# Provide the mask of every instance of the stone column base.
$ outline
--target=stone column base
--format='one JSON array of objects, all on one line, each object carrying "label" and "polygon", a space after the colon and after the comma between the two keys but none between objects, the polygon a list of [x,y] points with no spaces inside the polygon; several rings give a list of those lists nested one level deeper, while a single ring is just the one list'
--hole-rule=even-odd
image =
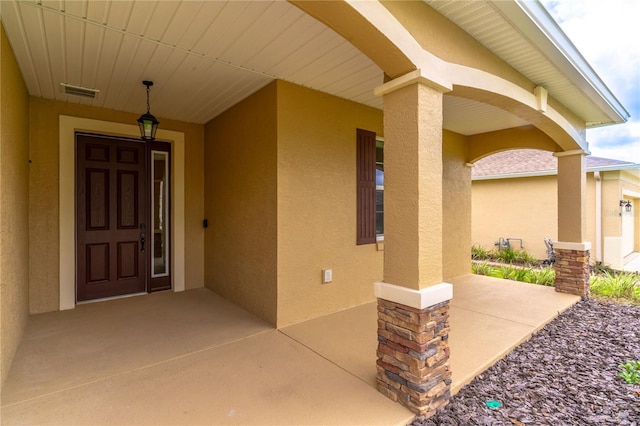
[{"label": "stone column base", "polygon": [[391,399],[400,403],[417,415],[431,417],[439,409],[447,405],[450,399],[451,373],[448,362],[450,353],[448,344],[449,322],[449,299],[422,309],[378,298],[378,318],[377,387],[379,391]]},{"label": "stone column base", "polygon": [[555,287],[556,291],[581,296],[585,301],[589,296],[589,289],[590,267],[589,261],[590,255],[590,243],[571,243],[555,242],[554,246],[556,257],[554,268],[556,274],[555,283]]}]

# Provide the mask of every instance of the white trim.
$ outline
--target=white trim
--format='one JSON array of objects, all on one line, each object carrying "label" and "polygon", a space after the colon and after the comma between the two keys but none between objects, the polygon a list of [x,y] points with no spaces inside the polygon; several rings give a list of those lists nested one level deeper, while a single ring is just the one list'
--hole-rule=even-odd
[{"label": "white trim", "polygon": [[424,309],[429,307],[453,299],[453,285],[449,283],[440,283],[420,290],[416,290],[383,282],[374,282],[374,292],[376,297],[382,299],[419,309]]},{"label": "white trim", "polygon": [[594,171],[595,187],[595,223],[596,227],[595,234],[595,257],[597,262],[602,262],[602,179],[599,171]]},{"label": "white trim", "polygon": [[571,150],[567,151],[555,152],[552,155],[555,157],[563,157],[568,156],[581,155],[585,156],[590,155],[590,152],[585,151],[580,149],[576,150]]},{"label": "white trim", "polygon": [[[139,126],[61,115],[59,119],[59,279],[59,310],[73,309],[76,305],[75,288],[75,147],[75,131],[83,131],[139,138]],[[158,139],[172,142],[172,180],[174,193],[172,209],[173,254],[171,258],[173,274],[173,290],[177,292],[185,290],[185,258],[184,249],[185,245],[184,170],[184,133],[160,129],[156,132]]]},{"label": "white trim", "polygon": [[574,242],[566,242],[554,241],[553,243],[554,249],[572,250],[581,251],[586,251],[591,249],[591,242],[580,242],[582,243]]},{"label": "white trim", "polygon": [[622,193],[622,198],[626,197],[629,198],[640,198],[640,192],[628,190],[623,188]]},{"label": "white trim", "polygon": [[374,88],[374,95],[378,96],[382,96],[395,91],[418,83],[426,85],[444,93],[454,90],[451,82],[437,82],[424,75],[420,69],[415,70],[410,72],[388,82]]},{"label": "white trim", "polygon": [[[532,171],[524,172],[518,172],[499,174],[476,176],[472,177],[472,181],[489,180],[504,179],[549,176],[557,175],[557,169],[553,169],[551,170]],[[604,166],[590,167],[585,168],[587,173],[605,171],[623,171],[627,170],[640,169],[640,164],[634,163],[623,163],[625,164],[620,164]]]},{"label": "white trim", "polygon": [[[164,167],[163,174],[165,181],[169,173],[169,163],[170,153],[165,151],[155,150],[151,150],[150,173],[151,173],[150,186],[151,196],[150,232],[150,241],[149,248],[151,260],[151,278],[164,277],[169,276],[171,271],[170,264],[166,264],[166,254],[165,257],[165,267],[164,272],[160,273],[155,272],[155,211],[156,204],[155,191],[155,154],[162,154],[164,157]],[[161,214],[166,217],[168,213],[166,203],[169,199],[169,207],[171,207],[171,198],[164,196],[170,193],[163,185],[166,182],[161,182],[161,191],[164,203],[162,206]],[[171,250],[172,244],[170,232],[167,234],[165,228],[164,233],[164,245]],[[171,222],[169,225],[169,231],[171,231]]]}]

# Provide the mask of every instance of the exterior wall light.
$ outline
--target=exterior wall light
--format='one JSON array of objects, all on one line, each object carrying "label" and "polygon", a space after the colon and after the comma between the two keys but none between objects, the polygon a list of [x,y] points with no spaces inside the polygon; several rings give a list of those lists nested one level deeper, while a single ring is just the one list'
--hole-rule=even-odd
[{"label": "exterior wall light", "polygon": [[632,204],[630,200],[620,200],[620,207],[624,207],[626,212],[631,212],[632,208]]},{"label": "exterior wall light", "polygon": [[147,104],[147,110],[145,114],[141,115],[137,122],[138,122],[141,136],[141,139],[147,141],[151,141],[155,140],[155,137],[159,123],[159,122],[151,113],[150,115],[149,97],[150,88],[154,82],[145,80],[141,83],[146,86]]}]

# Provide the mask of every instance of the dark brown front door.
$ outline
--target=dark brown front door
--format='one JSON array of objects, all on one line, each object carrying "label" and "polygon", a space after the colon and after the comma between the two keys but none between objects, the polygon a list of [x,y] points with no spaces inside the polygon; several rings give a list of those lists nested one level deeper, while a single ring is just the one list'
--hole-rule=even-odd
[{"label": "dark brown front door", "polygon": [[76,230],[77,300],[82,301],[143,292],[147,291],[148,249],[146,222],[148,204],[146,160],[146,149],[144,143],[120,138],[76,133]]}]

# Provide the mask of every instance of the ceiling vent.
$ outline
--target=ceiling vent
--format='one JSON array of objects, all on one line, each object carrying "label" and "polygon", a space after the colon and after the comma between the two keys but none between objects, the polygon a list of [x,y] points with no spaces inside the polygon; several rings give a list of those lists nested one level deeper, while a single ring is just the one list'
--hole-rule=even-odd
[{"label": "ceiling vent", "polygon": [[97,89],[93,89],[85,88],[64,83],[59,83],[62,87],[65,94],[70,95],[84,97],[94,99],[97,97],[100,91]]}]

